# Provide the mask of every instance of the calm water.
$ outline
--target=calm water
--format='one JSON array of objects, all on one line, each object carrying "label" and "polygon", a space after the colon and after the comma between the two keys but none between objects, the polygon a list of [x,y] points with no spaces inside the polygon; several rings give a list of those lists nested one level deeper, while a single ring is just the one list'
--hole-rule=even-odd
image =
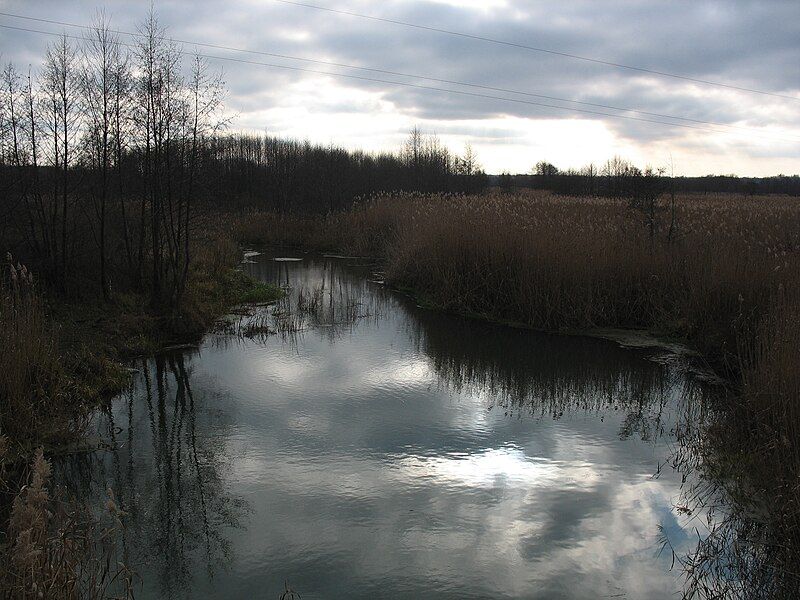
[{"label": "calm water", "polygon": [[[260,256],[244,267],[258,278],[291,286],[288,300],[232,324],[226,333],[209,334],[197,350],[170,353],[141,363],[131,391],[114,401],[110,412],[97,417],[100,433],[116,443],[116,450],[77,459],[63,467],[71,484],[87,486],[99,501],[109,485],[129,514],[124,542],[126,558],[143,579],[140,598],[279,598],[286,580],[304,598],[671,598],[681,590],[681,574],[668,551],[659,556],[661,527],[679,552],[695,545],[697,520],[680,512],[682,474],[665,465],[677,450],[676,434],[690,391],[684,375],[648,354],[590,338],[552,336],[480,323],[426,311],[371,281],[369,268],[353,268],[346,259],[309,258],[287,263]],[[244,325],[255,322],[280,332],[246,337]]]}]

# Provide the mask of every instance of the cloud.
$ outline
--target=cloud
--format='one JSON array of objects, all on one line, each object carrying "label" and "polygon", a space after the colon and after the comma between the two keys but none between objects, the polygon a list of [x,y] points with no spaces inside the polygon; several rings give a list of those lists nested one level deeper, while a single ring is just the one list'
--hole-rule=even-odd
[{"label": "cloud", "polygon": [[[650,162],[662,162],[664,149],[682,160],[687,174],[704,173],[721,163],[736,164],[745,175],[800,171],[800,142],[786,143],[778,139],[769,151],[750,143],[759,138],[800,138],[800,102],[598,64],[550,54],[274,2],[228,1],[223,11],[218,2],[178,0],[158,5],[161,20],[177,38],[389,70],[723,124],[720,126],[676,120],[697,129],[617,118],[575,110],[620,114],[620,111],[352,69],[202,48],[203,53],[523,100],[518,102],[215,60],[224,69],[230,90],[228,108],[240,118],[234,126],[290,133],[325,143],[342,140],[343,144],[385,149],[397,140],[382,131],[370,136],[375,111],[391,110],[394,123],[405,128],[419,122],[426,130],[438,131],[445,142],[458,151],[468,122],[474,131],[469,136],[489,171],[526,171],[538,159],[558,153],[561,167],[578,166],[589,155],[598,162],[622,147]],[[601,5],[589,0],[543,6],[518,0],[495,0],[492,2],[394,1],[379,3],[351,0],[330,7],[800,98],[800,4],[795,1],[607,2]],[[480,126],[481,121],[506,122],[510,140],[532,137],[540,131],[539,122],[556,120],[587,123],[573,158],[558,152],[547,153],[548,142],[556,147],[561,136],[555,131],[528,152],[502,152],[509,142]],[[47,38],[39,35],[4,30],[1,48],[4,59],[22,65],[39,60]],[[97,3],[41,1],[36,14],[78,23],[90,22]],[[133,30],[145,9],[123,2],[106,3],[119,29]],[[269,122],[269,117],[301,105],[307,113],[317,117],[293,127]],[[26,2],[7,0],[0,4],[6,12],[32,14]],[[347,127],[359,129],[358,135],[344,135],[336,121],[346,118]],[[664,122],[665,118],[641,113],[621,113]],[[526,104],[527,101],[572,108],[569,110]],[[27,24],[3,17],[2,22],[22,26]],[[592,131],[610,132],[611,136],[592,137]],[[731,130],[722,137],[707,129]],[[35,27],[59,31],[60,27],[40,24]],[[304,82],[316,87],[301,94]]]}]

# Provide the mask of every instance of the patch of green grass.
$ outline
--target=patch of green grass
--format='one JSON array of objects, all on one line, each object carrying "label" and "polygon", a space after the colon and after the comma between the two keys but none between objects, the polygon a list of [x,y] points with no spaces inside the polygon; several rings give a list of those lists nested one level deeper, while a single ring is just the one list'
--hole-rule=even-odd
[{"label": "patch of green grass", "polygon": [[74,383],[75,390],[87,404],[93,404],[115,395],[123,390],[131,383],[131,373],[122,364],[110,358],[107,354],[82,346],[77,350],[67,353],[65,360],[67,370]]},{"label": "patch of green grass", "polygon": [[254,304],[271,303],[281,298],[284,294],[283,290],[275,285],[259,281],[251,277],[242,271],[234,269],[229,273],[227,278],[229,285],[227,286],[230,291],[230,297],[227,304]]},{"label": "patch of green grass", "polygon": [[254,282],[251,288],[244,291],[238,297],[239,303],[270,303],[279,299],[283,294],[283,290],[274,285],[261,282]]}]

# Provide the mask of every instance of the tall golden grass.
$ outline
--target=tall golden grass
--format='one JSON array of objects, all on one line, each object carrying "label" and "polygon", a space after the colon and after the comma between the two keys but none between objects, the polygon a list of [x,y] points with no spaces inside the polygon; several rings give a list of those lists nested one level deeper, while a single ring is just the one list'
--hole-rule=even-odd
[{"label": "tall golden grass", "polygon": [[659,200],[652,236],[647,216],[626,200],[556,196],[544,191],[467,197],[449,196],[382,196],[347,211],[320,218],[265,214],[248,215],[237,227],[238,237],[244,241],[296,245],[384,257],[388,283],[412,291],[421,302],[446,310],[548,330],[580,330],[599,327],[641,328],[686,340],[735,384],[740,403],[731,415],[756,468],[750,475],[769,500],[785,569],[800,563],[800,280],[800,200],[780,196],[684,195]]},{"label": "tall golden grass", "polygon": [[550,330],[597,327],[641,327],[689,338],[714,361],[738,370],[737,338],[766,314],[779,288],[790,286],[798,267],[796,248],[800,247],[800,206],[793,199],[777,197],[683,196],[676,199],[674,232],[669,236],[670,212],[663,209],[655,236],[651,239],[645,217],[623,200],[555,196],[543,191],[510,195],[464,196],[385,196],[357,206],[351,211],[318,217],[266,214],[249,215],[237,226],[237,234],[243,241],[302,246],[385,257],[388,281],[398,286],[412,288],[421,298],[438,307]]},{"label": "tall golden grass", "polygon": [[53,325],[46,315],[32,275],[23,265],[15,264],[11,255],[7,255],[0,279],[0,371],[0,433],[16,446],[43,443],[59,443],[71,438],[77,424],[75,420],[61,418],[72,410],[76,402],[70,382],[63,366]]},{"label": "tall golden grass", "polygon": [[[111,492],[106,505],[107,517],[101,521],[84,504],[67,501],[50,493],[48,486],[51,474],[51,467],[41,448],[35,452],[26,480],[14,498],[6,531],[7,541],[0,546],[0,591],[5,599],[82,599],[133,598],[133,575],[125,565],[117,560],[116,534],[122,527],[121,517],[124,513],[118,507]],[[0,464],[4,459],[5,447],[0,447]]]}]

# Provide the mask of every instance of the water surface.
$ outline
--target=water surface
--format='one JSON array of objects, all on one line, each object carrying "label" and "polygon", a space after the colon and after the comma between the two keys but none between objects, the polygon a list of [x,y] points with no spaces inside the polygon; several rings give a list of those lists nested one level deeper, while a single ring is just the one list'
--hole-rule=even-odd
[{"label": "water surface", "polygon": [[[374,283],[369,267],[352,267],[353,260],[305,256],[303,261],[276,261],[262,254],[243,267],[257,277],[289,287],[288,299],[220,332],[209,334],[196,350],[168,353],[140,363],[132,388],[98,418],[98,428],[117,448],[66,464],[69,479],[89,488],[98,500],[110,486],[128,514],[124,545],[126,559],[142,578],[139,598],[279,598],[286,582],[304,598],[671,598],[681,590],[681,573],[672,567],[671,552],[660,553],[662,530],[679,552],[694,545],[696,519],[681,509],[682,474],[666,464],[675,451],[677,430],[692,386],[683,373],[648,352],[634,351],[597,339],[548,335],[472,321],[419,309],[413,302]],[[246,323],[258,322],[261,334],[244,336]]]}]

